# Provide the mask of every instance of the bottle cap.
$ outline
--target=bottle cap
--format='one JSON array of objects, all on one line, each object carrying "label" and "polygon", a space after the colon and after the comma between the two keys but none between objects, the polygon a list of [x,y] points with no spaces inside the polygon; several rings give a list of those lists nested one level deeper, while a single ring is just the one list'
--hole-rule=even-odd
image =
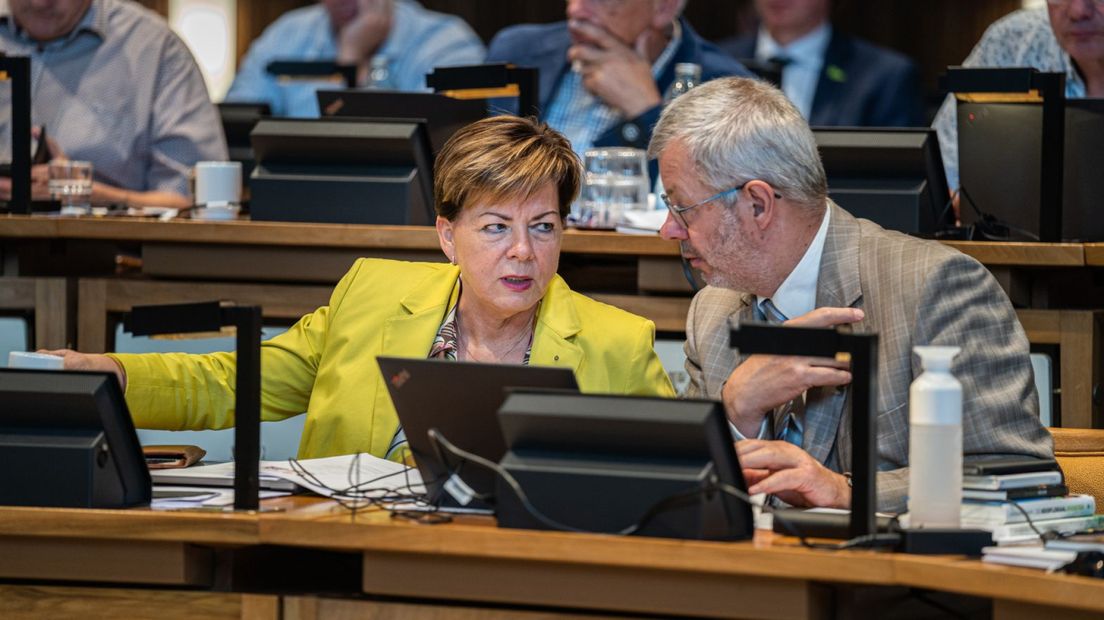
[{"label": "bottle cap", "polygon": [[926,370],[945,371],[949,370],[955,356],[961,351],[961,347],[953,346],[914,346],[913,351],[920,357],[922,368]]}]

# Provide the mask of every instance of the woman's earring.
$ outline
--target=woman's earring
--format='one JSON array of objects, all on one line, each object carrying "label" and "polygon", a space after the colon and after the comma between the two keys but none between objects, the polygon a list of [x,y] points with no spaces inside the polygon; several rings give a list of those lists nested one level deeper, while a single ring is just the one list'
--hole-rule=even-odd
[{"label": "woman's earring", "polygon": [[454,255],[450,256],[450,262],[451,264],[456,265],[457,263],[457,259],[456,261],[455,253]]}]

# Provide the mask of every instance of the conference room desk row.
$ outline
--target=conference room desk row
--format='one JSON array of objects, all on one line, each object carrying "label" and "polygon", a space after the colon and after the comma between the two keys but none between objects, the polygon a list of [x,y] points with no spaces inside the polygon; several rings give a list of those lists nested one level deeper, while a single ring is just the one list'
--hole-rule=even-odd
[{"label": "conference room desk row", "polygon": [[992,565],[960,556],[911,556],[871,550],[827,551],[802,548],[795,539],[758,531],[753,541],[712,542],[498,529],[491,517],[466,517],[436,526],[394,518],[376,508],[353,513],[326,499],[303,496],[264,501],[264,513],[163,512],[146,510],[96,510],[0,507],[0,618],[72,617],[297,619],[362,617],[446,620],[480,618],[559,619],[613,617],[794,618],[885,617],[932,599],[962,609],[989,609],[997,620],[1048,617],[1072,619],[1104,615],[1104,580]]},{"label": "conference room desk row", "polygon": [[[0,215],[0,250],[3,254],[0,311],[33,312],[35,347],[75,346],[90,353],[112,349],[117,318],[135,305],[219,299],[262,306],[267,321],[290,322],[328,301],[333,286],[358,256],[443,261],[434,228],[237,221],[230,222],[164,221],[115,217],[69,218]],[[1104,287],[1096,282],[1104,265],[1104,244],[1060,243],[945,242],[982,262],[992,271],[1019,310],[1020,319],[1034,344],[1053,346],[1060,372],[1061,406],[1057,425],[1072,427],[1104,427],[1104,405],[1099,389],[1102,367]],[[559,272],[574,289],[653,320],[662,335],[681,338],[692,292],[676,243],[653,236],[624,235],[612,232],[570,230],[565,233]]]}]

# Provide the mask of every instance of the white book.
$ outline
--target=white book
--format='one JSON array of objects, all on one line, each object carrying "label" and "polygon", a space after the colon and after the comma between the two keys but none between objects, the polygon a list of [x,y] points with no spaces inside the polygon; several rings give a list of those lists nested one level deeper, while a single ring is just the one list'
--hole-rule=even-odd
[{"label": "white book", "polygon": [[[157,469],[149,471],[154,485],[177,485],[203,487],[232,487],[234,480],[234,462],[228,462],[206,465],[199,465],[185,468]],[[259,487],[263,489],[283,491],[295,491],[300,488],[296,483],[274,475],[265,474],[263,470],[266,466],[279,465],[286,465],[285,461],[262,461],[260,466],[262,470],[259,476]]]},{"label": "white book", "polygon": [[1042,485],[1059,484],[1063,482],[1062,472],[1058,471],[1041,471],[1016,474],[988,475],[963,475],[963,488],[989,490],[996,490],[1017,488]]},{"label": "white book", "polygon": [[1072,539],[1061,539],[1049,541],[1045,545],[1047,549],[1062,550],[1080,552],[1104,552],[1104,536],[1098,534],[1093,535],[1075,536]]},{"label": "white book", "polygon": [[[1104,515],[1091,515],[1089,516],[1041,520],[1033,520],[1033,524],[1040,533],[1052,532],[1067,535],[1088,530],[1094,530],[1104,528]],[[1002,525],[982,525],[974,526],[992,532],[994,542],[1001,545],[1019,543],[1038,539],[1038,535],[1027,522]]]},{"label": "white book", "polygon": [[979,502],[969,501],[963,502],[961,510],[962,525],[975,526],[985,524],[999,525],[1026,522],[1025,511],[1032,521],[1092,515],[1095,510],[1095,499],[1087,494],[1074,496],[1032,499],[1013,502]]},{"label": "white book", "polygon": [[1076,552],[1045,549],[1041,546],[1017,547],[986,547],[982,549],[983,554],[982,561],[988,563],[1007,565],[1039,569],[1051,571],[1059,568],[1073,561],[1076,556]]}]

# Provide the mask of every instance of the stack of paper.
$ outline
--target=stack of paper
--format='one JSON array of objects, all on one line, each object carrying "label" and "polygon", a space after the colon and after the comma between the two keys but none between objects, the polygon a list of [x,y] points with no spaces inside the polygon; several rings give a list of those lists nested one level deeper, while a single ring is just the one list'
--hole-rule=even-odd
[{"label": "stack of paper", "polygon": [[1045,549],[1041,546],[1001,546],[983,548],[983,562],[997,564],[1040,569],[1050,572],[1060,568],[1073,561],[1077,557],[1077,552],[1072,551]]}]

